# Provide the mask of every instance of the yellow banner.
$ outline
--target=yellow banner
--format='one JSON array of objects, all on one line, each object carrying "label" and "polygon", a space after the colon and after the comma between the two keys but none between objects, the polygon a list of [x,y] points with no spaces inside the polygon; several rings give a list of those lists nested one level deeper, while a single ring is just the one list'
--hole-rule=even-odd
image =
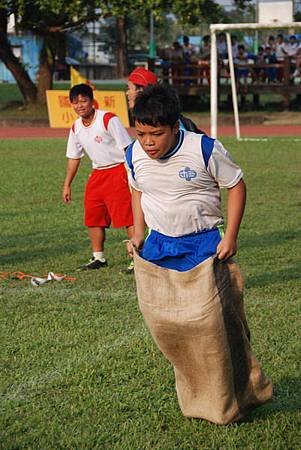
[{"label": "yellow banner", "polygon": [[[69,99],[69,91],[61,90],[46,90],[47,99],[48,115],[49,117],[50,127],[55,128],[70,128],[78,116],[76,114],[70,104]],[[118,116],[125,127],[129,128],[129,120],[127,104],[125,93],[121,91],[95,91],[93,92],[95,103],[95,108],[112,112]]]}]

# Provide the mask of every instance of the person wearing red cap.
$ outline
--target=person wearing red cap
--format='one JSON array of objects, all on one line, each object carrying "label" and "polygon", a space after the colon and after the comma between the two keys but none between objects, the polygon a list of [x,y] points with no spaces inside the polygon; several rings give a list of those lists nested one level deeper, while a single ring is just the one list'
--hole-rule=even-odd
[{"label": "person wearing red cap", "polygon": [[138,67],[133,70],[130,74],[128,78],[128,89],[126,93],[128,99],[129,109],[133,109],[137,95],[148,85],[156,84],[158,80],[156,74],[151,71],[146,69],[142,67]]},{"label": "person wearing red cap", "polygon": [[[143,67],[136,67],[130,74],[128,78],[128,88],[126,92],[127,97],[130,110],[132,110],[134,107],[136,99],[139,93],[143,91],[146,86],[153,85],[157,83],[158,79],[155,73]],[[180,116],[179,124],[181,130],[191,131],[200,134],[206,134],[201,130],[200,130],[196,124],[190,119],[181,115]]]}]

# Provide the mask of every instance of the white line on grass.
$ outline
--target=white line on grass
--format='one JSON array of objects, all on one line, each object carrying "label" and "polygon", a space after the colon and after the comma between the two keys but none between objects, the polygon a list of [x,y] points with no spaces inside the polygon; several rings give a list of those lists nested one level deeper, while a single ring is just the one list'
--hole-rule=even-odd
[{"label": "white line on grass", "polygon": [[[9,386],[5,393],[0,393],[0,396],[3,401],[30,401],[31,397],[36,394],[36,388],[40,389],[56,379],[63,376],[63,371],[57,370],[50,371],[28,380],[22,383],[16,384],[16,383]],[[112,343],[103,345],[100,350],[96,349],[94,357],[84,358],[78,359],[78,353],[68,360],[64,359],[64,367],[70,367],[74,368],[79,363],[88,363],[92,366],[100,360],[104,353],[109,354],[119,348],[123,347],[135,337],[141,338],[147,336],[151,339],[143,323],[139,327],[133,330],[125,337],[119,337]]]},{"label": "white line on grass", "polygon": [[275,137],[265,138],[242,138],[236,139],[241,142],[242,141],[246,142],[250,141],[261,142],[265,142],[273,140],[276,138],[279,140],[284,141],[301,142],[301,138],[297,138],[283,137],[279,136],[281,137],[273,136]]}]

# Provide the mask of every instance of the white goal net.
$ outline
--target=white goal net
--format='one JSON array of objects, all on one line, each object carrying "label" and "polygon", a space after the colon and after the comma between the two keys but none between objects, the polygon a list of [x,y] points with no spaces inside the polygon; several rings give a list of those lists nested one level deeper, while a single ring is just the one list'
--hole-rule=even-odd
[{"label": "white goal net", "polygon": [[239,116],[237,95],[232,51],[230,31],[235,30],[253,30],[276,29],[280,30],[285,29],[301,29],[301,22],[278,22],[274,23],[268,22],[266,23],[251,23],[229,24],[214,24],[210,25],[211,41],[211,53],[210,76],[211,80],[210,103],[211,129],[211,137],[217,137],[218,105],[218,74],[217,41],[216,37],[217,33],[223,32],[226,33],[227,41],[230,75],[232,95],[236,137],[240,140],[240,133]]}]

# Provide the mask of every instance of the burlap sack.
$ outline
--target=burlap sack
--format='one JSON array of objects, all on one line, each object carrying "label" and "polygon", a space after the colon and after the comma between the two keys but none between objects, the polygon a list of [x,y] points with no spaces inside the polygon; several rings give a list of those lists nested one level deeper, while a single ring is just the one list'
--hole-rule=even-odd
[{"label": "burlap sack", "polygon": [[221,262],[214,258],[210,258],[191,270],[182,272],[161,268],[135,255],[135,275],[139,305],[146,323],[158,347],[174,367],[177,394],[180,407],[185,416],[205,419],[218,424],[228,424],[243,418],[249,410],[272,398],[272,385],[263,373],[259,364],[250,348],[249,333],[243,306],[243,281],[237,264],[233,262]]}]

